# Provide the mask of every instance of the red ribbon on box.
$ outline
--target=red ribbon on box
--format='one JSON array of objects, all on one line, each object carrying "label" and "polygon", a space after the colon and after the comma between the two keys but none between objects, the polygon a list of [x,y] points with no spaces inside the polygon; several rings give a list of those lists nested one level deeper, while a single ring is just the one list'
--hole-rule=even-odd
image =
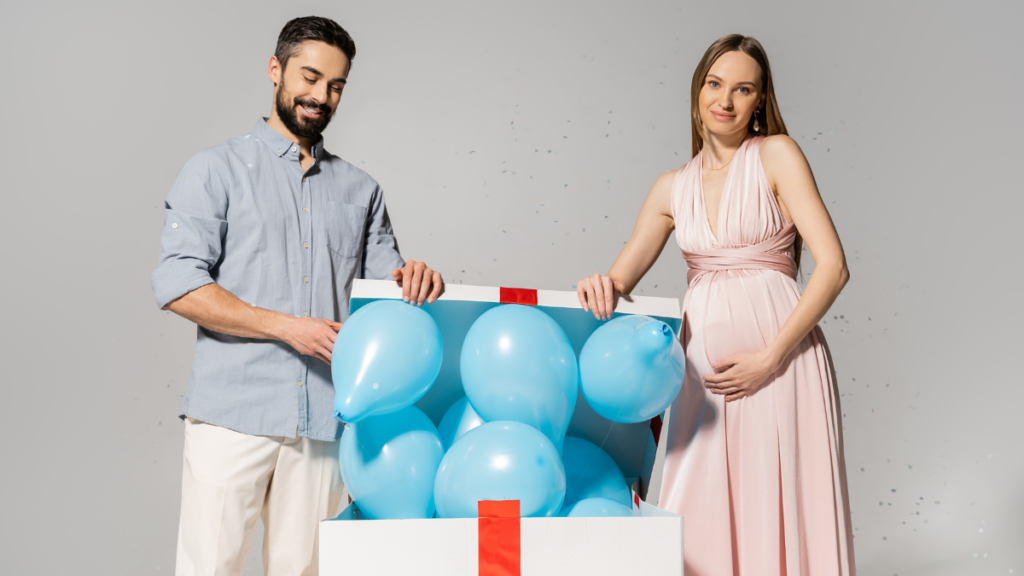
[{"label": "red ribbon on box", "polygon": [[654,442],[656,447],[658,447],[661,432],[663,424],[662,419],[660,415],[655,415],[650,421],[650,427],[653,437]]},{"label": "red ribbon on box", "polygon": [[511,304],[538,305],[537,290],[533,289],[510,288],[500,287],[500,303],[505,304]]},{"label": "red ribbon on box", "polygon": [[520,500],[511,500],[507,501],[478,501],[478,576],[520,576]]}]

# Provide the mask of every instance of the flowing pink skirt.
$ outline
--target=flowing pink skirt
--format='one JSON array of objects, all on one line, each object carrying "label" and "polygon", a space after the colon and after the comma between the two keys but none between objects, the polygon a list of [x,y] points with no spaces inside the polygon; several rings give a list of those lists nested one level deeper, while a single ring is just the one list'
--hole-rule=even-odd
[{"label": "flowing pink skirt", "polygon": [[729,270],[696,279],[685,295],[682,335],[687,364],[683,388],[671,409],[665,470],[659,505],[684,517],[684,559],[686,576],[780,575],[799,576],[854,575],[855,571],[838,392],[831,360],[821,329],[816,326],[792,352],[778,372],[756,393],[729,403],[705,389],[702,376],[712,373],[711,362],[730,355],[763,350],[773,339],[800,299],[800,290],[794,279],[773,270]]}]

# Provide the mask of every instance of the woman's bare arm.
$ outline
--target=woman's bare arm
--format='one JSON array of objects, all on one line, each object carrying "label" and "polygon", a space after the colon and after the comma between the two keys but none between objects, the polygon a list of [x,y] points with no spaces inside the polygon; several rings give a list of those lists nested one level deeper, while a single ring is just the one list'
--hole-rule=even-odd
[{"label": "woman's bare arm", "polygon": [[798,145],[788,136],[779,135],[768,138],[762,145],[761,152],[766,172],[791,220],[795,225],[815,261],[815,269],[797,305],[769,347],[781,362],[823,317],[848,281],[850,276],[841,243],[830,216],[821,198],[808,163]]},{"label": "woman's bare arm", "polygon": [[577,282],[578,299],[585,310],[592,311],[597,319],[610,319],[614,306],[614,292],[629,294],[655,262],[660,254],[674,227],[670,204],[671,189],[676,170],[662,174],[654,183],[643,204],[631,237],[621,251],[607,275],[595,274]]}]

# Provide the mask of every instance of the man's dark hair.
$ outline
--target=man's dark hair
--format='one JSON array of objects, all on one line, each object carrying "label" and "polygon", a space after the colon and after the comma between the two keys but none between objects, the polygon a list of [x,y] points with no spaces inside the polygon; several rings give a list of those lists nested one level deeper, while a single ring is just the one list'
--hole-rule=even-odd
[{"label": "man's dark hair", "polygon": [[309,16],[294,19],[290,21],[283,27],[278,39],[275,54],[283,70],[286,66],[288,60],[297,53],[299,45],[306,41],[319,41],[338,48],[345,54],[351,65],[356,53],[356,47],[350,35],[339,25],[334,21],[328,18]]}]

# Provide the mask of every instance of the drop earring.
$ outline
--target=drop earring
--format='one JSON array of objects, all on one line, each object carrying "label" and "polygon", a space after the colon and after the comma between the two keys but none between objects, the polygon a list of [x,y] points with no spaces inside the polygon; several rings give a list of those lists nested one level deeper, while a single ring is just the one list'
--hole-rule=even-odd
[{"label": "drop earring", "polygon": [[757,116],[759,112],[759,109],[756,109],[754,115],[754,119],[753,128],[754,132],[759,132],[759,122]]}]

